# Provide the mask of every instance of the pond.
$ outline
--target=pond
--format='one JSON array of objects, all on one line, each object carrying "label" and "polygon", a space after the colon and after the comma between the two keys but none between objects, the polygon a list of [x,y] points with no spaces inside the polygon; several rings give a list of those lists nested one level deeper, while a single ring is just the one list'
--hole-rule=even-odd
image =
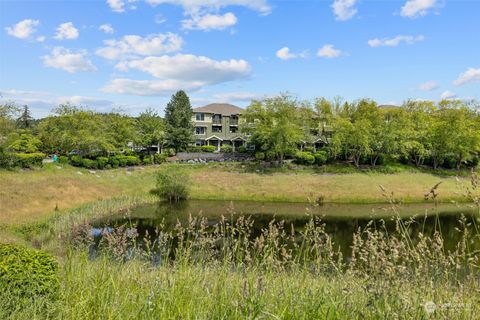
[{"label": "pond", "polygon": [[[478,209],[470,204],[437,204],[429,203],[395,205],[383,204],[333,204],[315,205],[303,203],[274,203],[270,202],[189,200],[175,205],[164,203],[141,206],[124,213],[104,219],[92,221],[93,233],[99,237],[104,230],[114,230],[122,226],[129,230],[134,230],[140,240],[154,238],[159,229],[168,231],[173,229],[178,222],[187,225],[190,217],[202,217],[206,219],[208,226],[213,226],[218,223],[222,215],[232,222],[243,216],[251,217],[253,222],[252,229],[252,236],[258,236],[271,221],[284,221],[287,230],[301,231],[312,217],[319,217],[325,225],[325,230],[331,237],[336,246],[348,258],[353,239],[353,234],[361,228],[365,228],[369,222],[373,221],[376,226],[384,223],[386,232],[393,232],[396,226],[396,217],[400,216],[403,220],[409,222],[408,231],[410,236],[413,240],[421,233],[428,236],[433,234],[435,230],[441,230],[447,250],[454,249],[461,237],[459,219],[464,215],[469,228],[473,229],[480,224]],[[480,247],[480,238],[471,238],[475,247]],[[475,231],[475,236],[480,233]]]}]

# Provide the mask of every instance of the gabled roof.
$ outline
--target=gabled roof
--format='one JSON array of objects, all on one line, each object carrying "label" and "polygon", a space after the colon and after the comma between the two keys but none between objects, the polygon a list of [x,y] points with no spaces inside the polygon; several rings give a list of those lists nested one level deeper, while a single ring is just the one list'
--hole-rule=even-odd
[{"label": "gabled roof", "polygon": [[214,103],[201,107],[192,109],[194,113],[209,113],[225,115],[226,116],[240,114],[244,112],[244,109],[238,107],[231,104],[223,103]]}]

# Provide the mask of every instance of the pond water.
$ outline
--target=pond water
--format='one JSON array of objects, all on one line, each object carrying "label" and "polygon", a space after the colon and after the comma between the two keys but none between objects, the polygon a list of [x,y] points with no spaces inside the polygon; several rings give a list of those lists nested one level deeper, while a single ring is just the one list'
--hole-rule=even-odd
[{"label": "pond water", "polygon": [[[292,228],[298,231],[302,229],[312,217],[320,217],[325,224],[325,229],[345,256],[349,256],[349,251],[352,245],[353,235],[359,228],[364,228],[371,220],[376,224],[385,223],[385,229],[389,232],[393,231],[396,225],[394,217],[399,216],[403,219],[412,221],[409,225],[409,233],[413,240],[420,232],[426,235],[432,235],[435,230],[441,230],[447,250],[454,249],[461,237],[459,219],[464,214],[471,230],[480,224],[479,209],[469,204],[437,204],[430,203],[396,205],[380,204],[336,204],[314,205],[303,203],[276,203],[268,202],[192,200],[173,205],[166,203],[162,203],[137,207],[125,213],[92,222],[93,229],[92,233],[100,235],[102,231],[111,230],[123,226],[130,230],[134,229],[140,239],[152,238],[160,228],[167,231],[173,229],[177,222],[187,224],[190,216],[204,217],[208,222],[209,227],[215,225],[220,219],[222,215],[233,222],[241,216],[250,216],[254,222],[252,235],[260,235],[262,228],[268,227],[269,221],[284,221],[288,231]],[[480,241],[479,237],[472,239],[474,246],[480,248]]]}]

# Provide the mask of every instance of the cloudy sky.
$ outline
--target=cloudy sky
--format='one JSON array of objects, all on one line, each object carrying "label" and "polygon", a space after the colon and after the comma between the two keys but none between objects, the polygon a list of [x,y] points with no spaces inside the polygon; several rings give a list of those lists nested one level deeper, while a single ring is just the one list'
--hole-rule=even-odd
[{"label": "cloudy sky", "polygon": [[68,102],[102,111],[118,108],[133,115],[150,106],[162,112],[172,93],[179,89],[187,90],[195,107],[211,102],[230,102],[245,107],[251,99],[287,92],[304,99],[341,96],[348,100],[369,97],[379,102],[400,104],[405,99],[480,98],[480,1],[454,0],[394,0],[384,1],[354,0],[164,0],[27,1],[0,0],[0,99],[29,105],[37,117],[44,116],[59,103]]}]

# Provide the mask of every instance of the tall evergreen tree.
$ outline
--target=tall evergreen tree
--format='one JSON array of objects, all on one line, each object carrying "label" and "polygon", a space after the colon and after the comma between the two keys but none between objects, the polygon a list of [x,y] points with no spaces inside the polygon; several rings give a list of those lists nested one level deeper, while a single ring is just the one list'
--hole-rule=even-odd
[{"label": "tall evergreen tree", "polygon": [[166,130],[166,141],[168,145],[177,149],[177,151],[186,149],[193,140],[193,130],[192,117],[193,113],[189,98],[184,91],[180,90],[173,95],[169,103],[167,104],[165,112]]},{"label": "tall evergreen tree", "polygon": [[23,108],[22,114],[21,115],[17,120],[17,126],[22,129],[28,129],[32,127],[34,122],[34,120],[27,105],[26,104]]}]

